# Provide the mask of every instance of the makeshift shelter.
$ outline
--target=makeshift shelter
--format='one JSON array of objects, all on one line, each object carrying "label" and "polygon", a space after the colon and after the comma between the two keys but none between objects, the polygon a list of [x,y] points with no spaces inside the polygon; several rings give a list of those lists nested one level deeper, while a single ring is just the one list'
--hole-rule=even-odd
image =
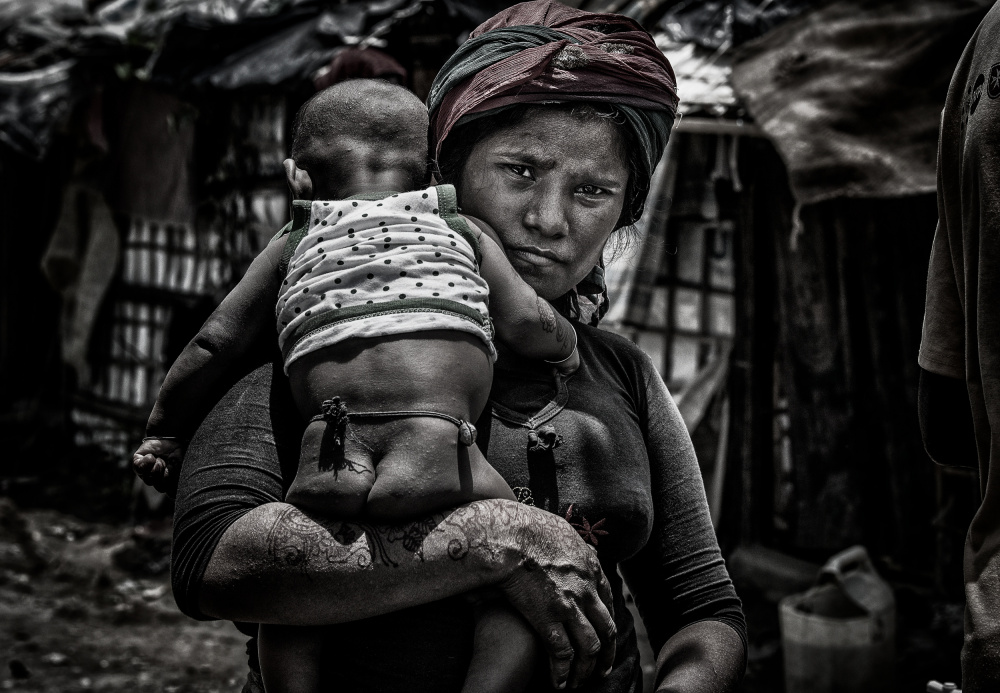
[{"label": "makeshift shelter", "polygon": [[287,198],[282,167],[292,114],[330,73],[362,76],[389,73],[421,93],[464,34],[503,6],[489,2],[472,5],[446,0],[387,0],[377,3],[324,3],[307,0],[113,0],[47,0],[35,3],[0,0],[0,200],[4,221],[4,272],[0,323],[3,430],[15,449],[4,470],[5,483],[45,491],[51,484],[36,464],[39,457],[56,457],[71,474],[85,477],[95,463],[124,470],[167,366],[273,233],[286,222]]},{"label": "makeshift shelter", "polygon": [[[587,0],[584,9],[622,12],[645,22],[675,66],[685,110],[656,176],[631,262],[627,252],[608,268],[613,304],[605,325],[635,340],[657,361],[693,431],[719,533],[728,546],[754,541],[818,557],[858,540],[902,565],[920,563],[935,512],[945,527],[962,525],[957,498],[971,487],[967,479],[935,478],[919,444],[915,421],[916,349],[923,302],[923,273],[934,223],[933,170],[937,115],[954,61],[988,3],[975,0],[876,3],[852,0],[822,4],[799,2]],[[505,4],[426,0],[338,3],[248,0],[49,0],[33,3],[1,0],[0,10],[0,168],[5,272],[0,317],[4,426],[18,442],[17,465],[27,477],[47,431],[74,430],[76,442],[122,459],[138,433],[166,365],[287,214],[281,168],[290,116],[347,47],[383,49],[419,95],[467,31]],[[940,556],[957,538],[942,529]]]},{"label": "makeshift shelter", "polygon": [[[584,0],[583,9],[622,12],[645,23],[676,68],[684,111],[655,177],[633,248],[608,255],[612,307],[602,325],[634,340],[651,355],[678,401],[699,453],[711,510],[725,551],[760,544],[818,562],[851,543],[865,543],[888,574],[956,587],[965,525],[979,497],[976,478],[937,471],[922,451],[916,421],[917,352],[927,259],[935,223],[934,160],[938,116],[954,63],[991,1],[973,0],[890,1]],[[132,484],[125,466],[166,366],[288,213],[282,171],[291,115],[349,48],[375,48],[406,72],[406,83],[423,97],[435,73],[466,32],[507,3],[414,0],[338,3],[311,0],[0,0],[0,278],[0,429],[12,447],[0,479],[5,491],[47,492],[52,478],[94,480],[108,487]],[[82,513],[96,505],[64,496]],[[766,647],[751,651],[751,664],[768,657]],[[121,502],[99,506],[122,514]]]},{"label": "makeshift shelter", "polygon": [[881,3],[849,0],[819,4],[714,2],[615,5],[656,15],[657,42],[674,63],[685,109],[656,177],[635,260],[613,263],[609,271],[619,303],[609,312],[610,326],[638,341],[657,362],[693,432],[717,529],[725,545],[761,543],[818,560],[852,543],[863,543],[889,564],[958,588],[962,537],[977,494],[975,478],[935,468],[922,449],[916,418],[917,351],[923,308],[926,265],[936,220],[934,166],[939,115],[954,64],[990,2]]}]

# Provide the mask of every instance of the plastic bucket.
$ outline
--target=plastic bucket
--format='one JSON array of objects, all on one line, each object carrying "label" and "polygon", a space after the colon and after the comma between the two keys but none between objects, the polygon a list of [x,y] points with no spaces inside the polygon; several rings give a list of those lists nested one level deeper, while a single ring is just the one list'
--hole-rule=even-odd
[{"label": "plastic bucket", "polygon": [[[819,585],[804,593],[787,597],[778,604],[784,661],[786,693],[884,693],[893,690],[895,649],[895,605],[889,588],[873,571],[864,553],[864,560],[856,562],[841,574],[844,562],[835,563],[836,556],[823,571],[835,581]],[[855,580],[852,586],[850,579],[862,576],[856,572],[861,571],[869,588],[882,593],[861,595]],[[857,558],[857,549],[851,557]],[[836,565],[832,572],[829,565]]]}]

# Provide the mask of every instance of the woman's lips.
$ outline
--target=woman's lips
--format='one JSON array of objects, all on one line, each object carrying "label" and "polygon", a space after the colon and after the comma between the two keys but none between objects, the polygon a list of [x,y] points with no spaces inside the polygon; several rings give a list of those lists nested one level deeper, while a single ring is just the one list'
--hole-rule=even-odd
[{"label": "woman's lips", "polygon": [[507,247],[507,254],[513,259],[520,260],[528,264],[540,267],[552,266],[561,262],[561,258],[552,250],[531,246],[522,246],[518,247]]}]

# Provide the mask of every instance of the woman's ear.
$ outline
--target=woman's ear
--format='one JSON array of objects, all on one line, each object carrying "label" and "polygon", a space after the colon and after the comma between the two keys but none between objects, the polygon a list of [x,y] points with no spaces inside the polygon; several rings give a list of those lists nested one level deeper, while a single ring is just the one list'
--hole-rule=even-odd
[{"label": "woman's ear", "polygon": [[292,157],[284,160],[283,165],[286,175],[286,179],[293,198],[298,199],[309,200],[313,199],[313,185],[308,172],[298,167]]}]

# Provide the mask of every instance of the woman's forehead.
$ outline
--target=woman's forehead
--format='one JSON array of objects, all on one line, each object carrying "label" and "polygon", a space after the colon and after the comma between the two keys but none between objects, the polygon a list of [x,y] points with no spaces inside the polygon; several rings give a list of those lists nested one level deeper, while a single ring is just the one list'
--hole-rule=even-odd
[{"label": "woman's forehead", "polygon": [[575,114],[569,111],[540,108],[531,110],[518,122],[498,130],[481,140],[481,144],[495,154],[509,154],[533,158],[531,163],[542,168],[554,166],[567,159],[592,160],[606,164],[610,161],[624,162],[624,140],[616,125],[607,118],[591,114]]}]

